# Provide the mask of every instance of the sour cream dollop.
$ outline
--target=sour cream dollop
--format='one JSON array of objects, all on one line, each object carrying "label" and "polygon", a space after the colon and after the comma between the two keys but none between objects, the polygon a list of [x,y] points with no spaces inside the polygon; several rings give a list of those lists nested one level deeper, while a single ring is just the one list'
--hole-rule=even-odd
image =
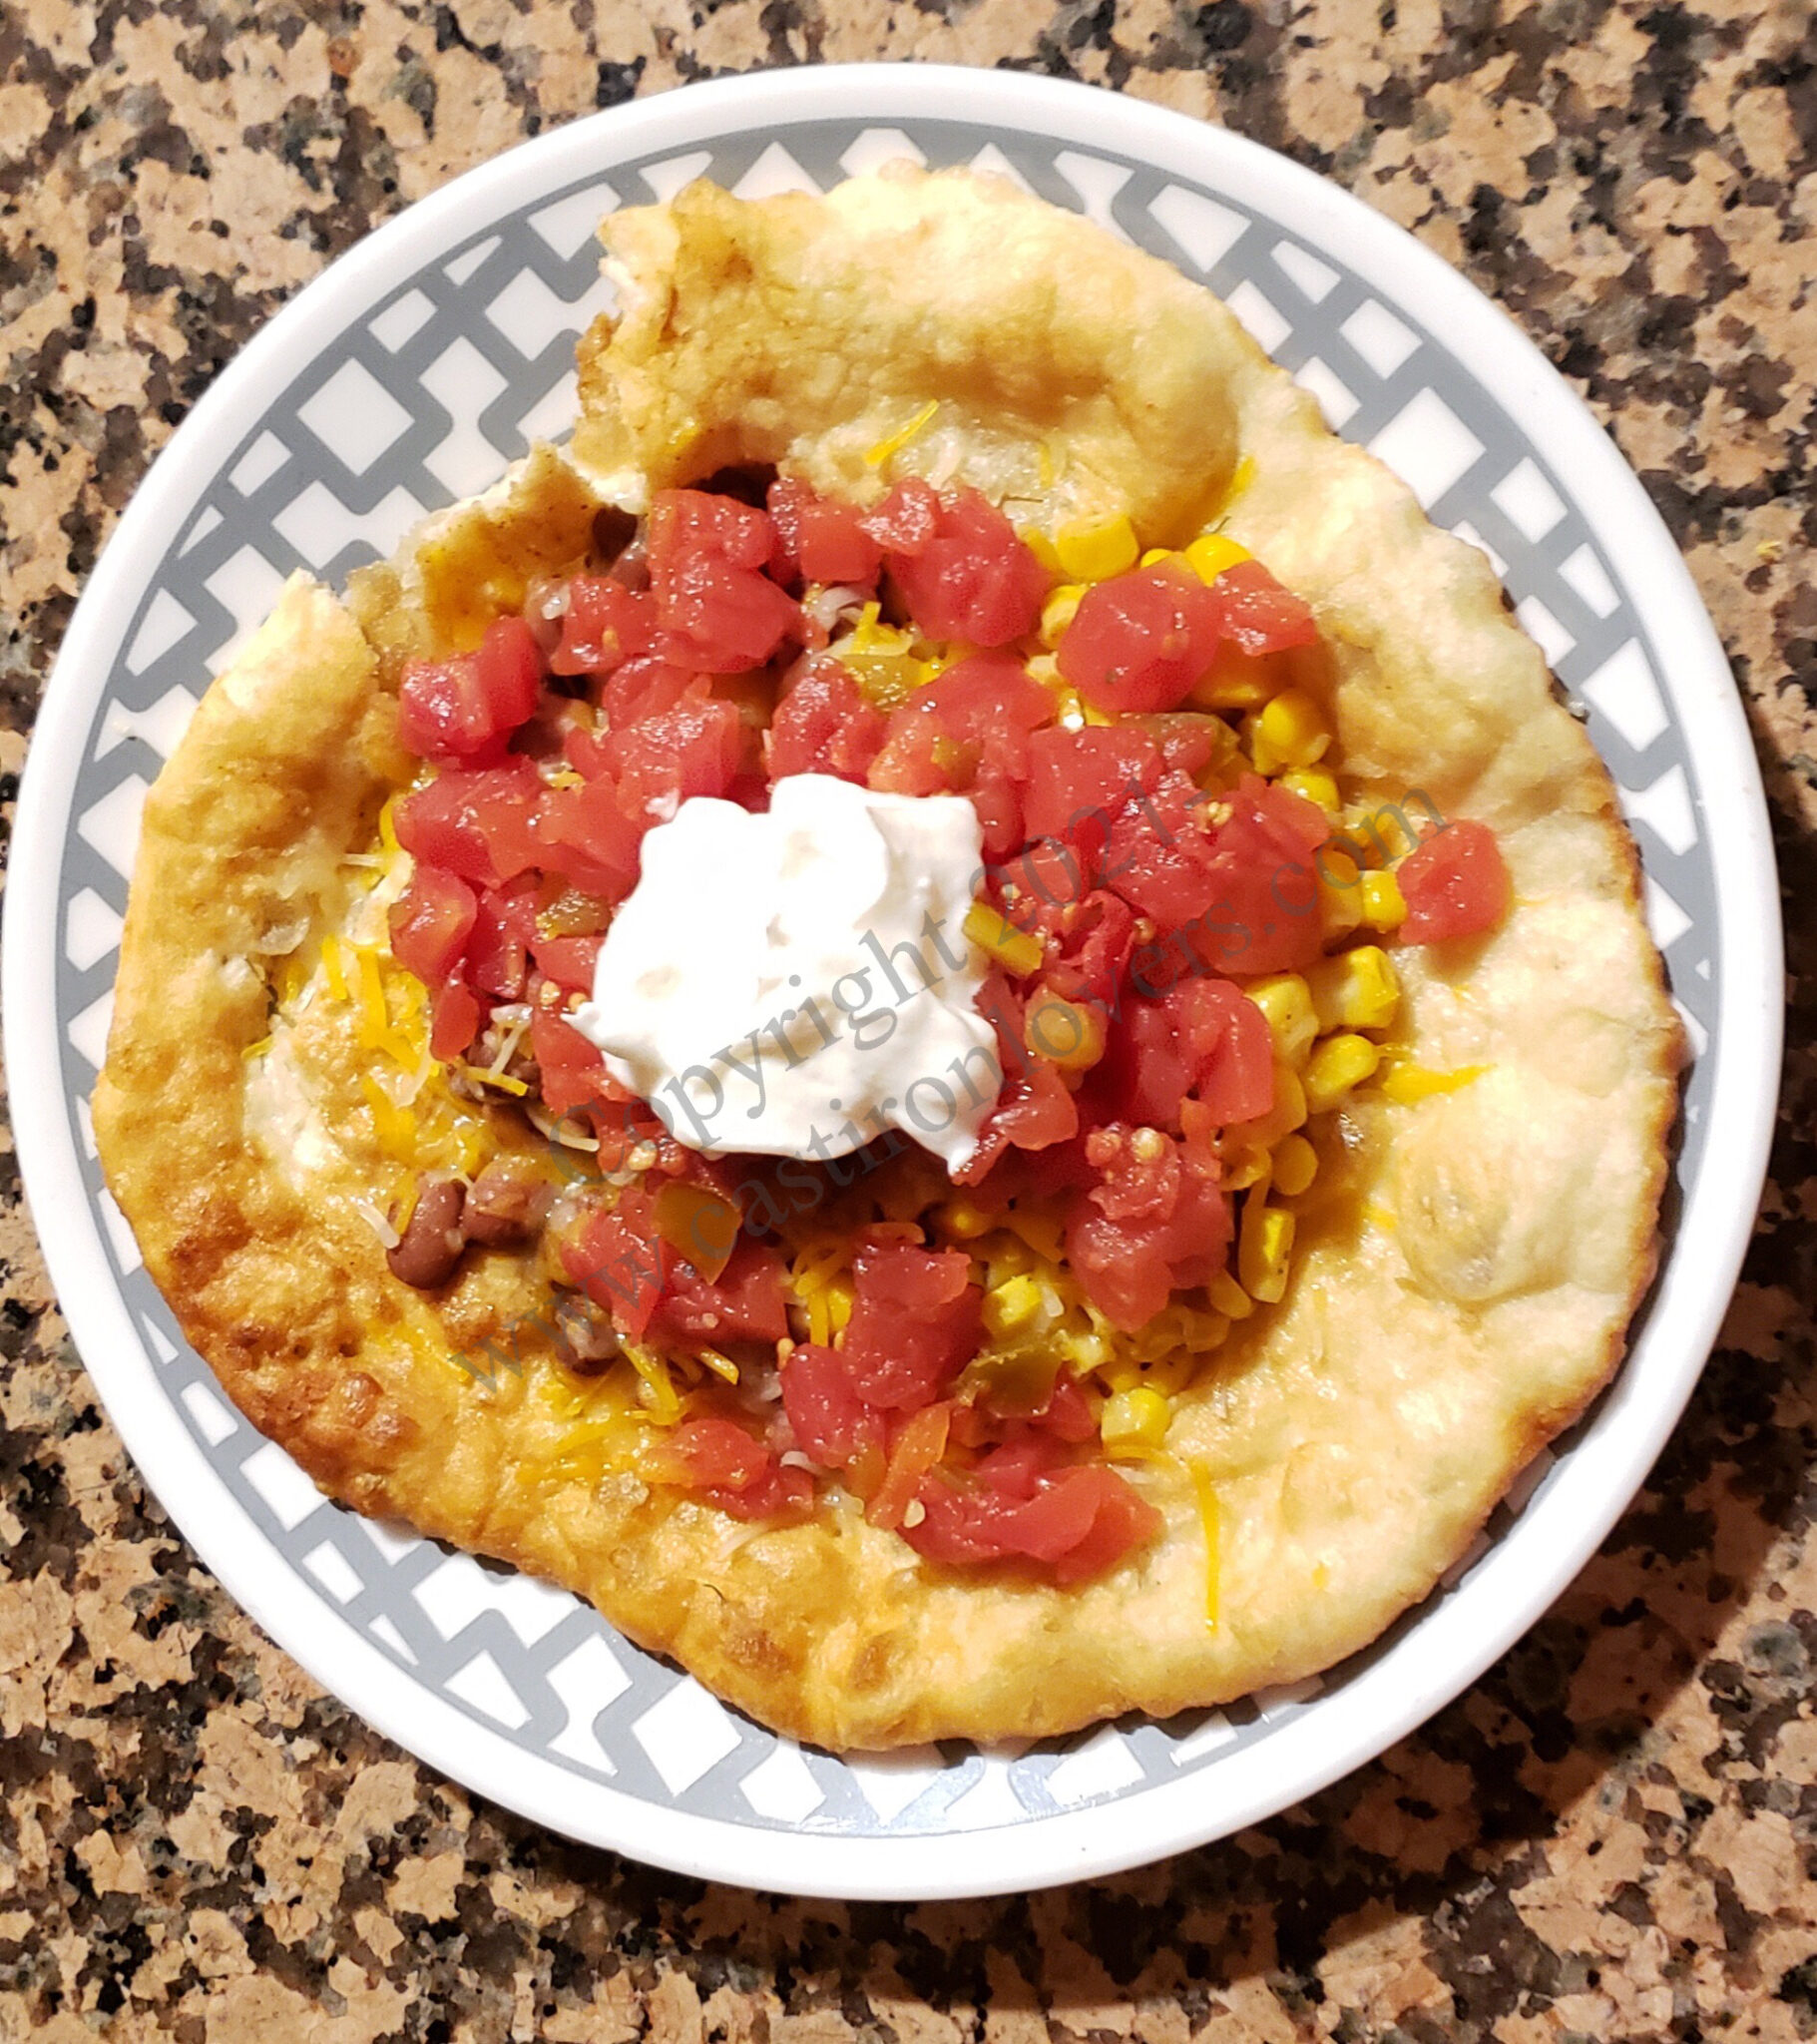
[{"label": "sour cream dollop", "polygon": [[748,1153],[824,1160],[848,1154],[896,1128],[956,1169],[970,1157],[1003,1083],[993,1028],[976,1010],[986,960],[962,928],[982,873],[980,820],[967,798],[878,793],[832,776],[807,773],[778,779],[766,814],[714,797],[692,797],[643,838],[641,878],[614,918],[598,957],[592,1000],[569,1018],[602,1051],[610,1074],[645,1098],[678,1142],[707,1154]]}]

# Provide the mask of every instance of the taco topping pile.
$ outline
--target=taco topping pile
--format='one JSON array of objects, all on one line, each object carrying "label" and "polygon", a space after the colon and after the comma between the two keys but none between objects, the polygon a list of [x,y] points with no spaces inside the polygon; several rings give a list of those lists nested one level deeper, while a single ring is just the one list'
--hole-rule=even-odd
[{"label": "taco topping pile", "polygon": [[[1180,552],[1142,552],[1128,521],[1026,537],[979,493],[905,480],[867,512],[791,481],[740,471],[656,495],[647,519],[602,513],[589,560],[489,625],[473,650],[404,670],[398,730],[422,770],[387,806],[367,867],[384,935],[364,943],[329,934],[287,991],[354,1005],[373,1064],[362,1085],[395,1182],[374,1188],[369,1216],[405,1282],[436,1288],[471,1255],[534,1244],[551,1284],[550,1335],[576,1381],[576,1440],[586,1438],[588,1385],[623,1370],[640,1380],[640,1473],[751,1521],[803,1516],[828,1477],[930,1560],[957,1566],[1013,1559],[1066,1583],[1102,1572],[1160,1525],[1117,1465],[1164,1453],[1171,1400],[1243,1317],[1280,1298],[1323,1136],[1355,1088],[1406,1099],[1471,1081],[1395,1060],[1396,945],[1472,937],[1501,921],[1510,889],[1493,833],[1467,820],[1347,818],[1320,694],[1321,654],[1313,613],[1233,541],[1211,531]],[[826,776],[898,797],[965,797],[983,852],[959,947],[995,1052],[931,1076],[943,1098],[989,1102],[948,1166],[902,1128],[845,1119],[785,1156],[726,1155],[706,1122],[659,1112],[573,1021],[594,994],[602,942],[639,880],[643,839],[702,796],[761,813],[792,776]],[[873,954],[864,996],[878,1012],[927,995]],[[540,1156],[494,1140],[500,1117],[530,1117],[547,1142]],[[678,959],[697,941],[684,913],[670,933]]]}]

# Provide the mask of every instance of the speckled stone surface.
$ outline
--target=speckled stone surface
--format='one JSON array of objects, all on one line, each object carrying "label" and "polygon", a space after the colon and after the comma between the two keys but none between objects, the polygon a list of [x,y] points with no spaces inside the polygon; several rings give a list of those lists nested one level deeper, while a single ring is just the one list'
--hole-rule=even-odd
[{"label": "speckled stone surface", "polygon": [[96,549],[173,425],[264,316],[372,224],[522,136],[631,95],[756,65],[892,57],[1015,66],[1106,83],[1226,124],[1314,166],[1410,228],[1505,304],[1605,418],[1685,549],[1743,689],[1772,797],[1790,915],[1789,1062],[1772,1187],[1722,1345],[1650,1484],[1562,1603],[1496,1669],[1418,1736],[1304,1806],[1226,1842],[1128,1877],[989,1904],[845,1908],[700,1886],[549,1838],[417,1768],[314,1687],[237,1612],[144,1491],[69,1346],[20,1202],[10,1146],[0,1156],[0,2039],[337,2040],[664,2039],[666,2044],[1010,2044],[1062,2040],[1807,2038],[1817,2031],[1817,1556],[1811,1552],[1817,1037],[1817,600],[1810,451],[1817,386],[1817,43],[1809,5],[1480,0],[1285,1],[996,0],[375,0],[289,6],[215,0],[0,0],[0,762],[8,810],[43,680]]}]

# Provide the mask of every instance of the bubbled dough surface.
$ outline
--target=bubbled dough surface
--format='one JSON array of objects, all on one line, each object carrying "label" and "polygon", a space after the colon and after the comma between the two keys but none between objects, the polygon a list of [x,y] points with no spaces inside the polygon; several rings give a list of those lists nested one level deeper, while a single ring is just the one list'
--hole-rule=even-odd
[{"label": "bubbled dough surface", "polygon": [[[1491,1066],[1472,1086],[1413,1105],[1359,1107],[1304,1214],[1288,1300],[1240,1327],[1209,1377],[1183,1398],[1168,1445],[1211,1471],[1222,1516],[1218,1625],[1206,1628],[1204,1538],[1186,1470],[1161,1463],[1133,1474],[1168,1521],[1156,1544],[1105,1580],[1066,1591],[998,1576],[948,1577],[840,1509],[793,1529],[755,1529],[625,1474],[596,1484],[547,1472],[558,1431],[538,1393],[547,1363],[486,1390],[449,1360],[538,1306],[544,1287],[513,1256],[474,1257],[440,1308],[390,1279],[374,1237],[346,1206],[377,1168],[347,1011],[312,1012],[288,1047],[326,1146],[280,1163],[247,1126],[244,1050],[267,1026],[247,948],[297,909],[338,920],[337,855],[366,841],[389,774],[389,696],[400,649],[475,636],[474,589],[507,602],[530,562],[579,553],[590,499],[548,462],[430,533],[394,576],[367,581],[350,612],[302,581],[210,696],[150,800],[97,1123],[111,1183],[189,1333],[246,1412],[339,1497],[563,1582],[761,1720],[833,1748],[1054,1733],[1133,1709],[1159,1715],[1310,1673],[1361,1647],[1436,1583],[1525,1463],[1605,1381],[1650,1271],[1680,1041],[1636,903],[1634,862],[1604,773],[1476,551],[1437,532],[1378,462],[1338,441],[1216,301],[1150,259],[1000,185],[941,175],[739,207],[710,194],[608,223],[631,308],[615,339],[598,327],[583,350],[591,473],[696,474],[718,460],[785,457],[830,485],[861,482],[852,459],[926,394],[967,393],[991,426],[973,474],[1048,446],[1050,494],[1018,515],[1110,513],[1192,526],[1238,449],[1256,461],[1228,527],[1315,606],[1333,650],[1330,704],[1361,799],[1386,802],[1414,787],[1501,832],[1518,906],[1487,942],[1403,955],[1411,1051],[1430,1067]],[[880,221],[892,237],[891,297],[866,290],[846,237],[872,248]],[[917,382],[898,352],[918,290],[925,317]],[[1111,269],[1117,290],[1059,290],[1054,277]],[[1136,375],[1129,307],[1153,313]],[[949,316],[930,317],[954,275],[971,279]],[[1053,268],[1004,261],[1012,243]]]}]

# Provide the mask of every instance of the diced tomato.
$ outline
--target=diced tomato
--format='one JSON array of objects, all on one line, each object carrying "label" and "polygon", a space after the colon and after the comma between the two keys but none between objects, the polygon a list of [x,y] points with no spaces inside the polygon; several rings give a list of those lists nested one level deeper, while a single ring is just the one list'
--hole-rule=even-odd
[{"label": "diced tomato", "polygon": [[1272,1034],[1260,1009],[1229,981],[1192,973],[1156,998],[1131,1001],[1115,1027],[1108,1056],[1120,1117],[1133,1123],[1177,1132],[1181,1129],[1181,1105],[1189,1096],[1201,1102],[1218,1127],[1260,1118],[1272,1109],[1274,1094]]},{"label": "diced tomato", "polygon": [[419,863],[404,894],[392,905],[388,915],[392,952],[401,964],[427,986],[435,988],[455,971],[479,912],[473,890],[460,879],[436,867]]},{"label": "diced tomato", "polygon": [[480,1000],[460,978],[450,978],[433,994],[430,1040],[431,1055],[438,1060],[446,1061],[459,1057],[471,1044],[478,1033],[483,1018]]},{"label": "diced tomato", "polygon": [[981,1325],[981,1290],[972,1280],[970,1259],[962,1252],[930,1252],[900,1243],[864,1241],[855,1256],[853,1304],[841,1356],[853,1387],[871,1405],[908,1409],[930,1403],[978,1348]]},{"label": "diced tomato", "polygon": [[[653,653],[633,658],[607,679],[600,697],[609,731],[623,731],[641,720],[668,711],[691,691],[699,694],[698,676],[688,667],[679,666]],[[604,758],[605,738],[576,733],[563,746],[567,758],[582,773],[598,772]]]},{"label": "diced tomato", "polygon": [[544,789],[533,764],[525,760],[513,760],[482,769],[445,768],[428,783],[397,801],[394,818],[399,843],[419,861],[444,868],[476,887],[497,886],[542,862],[542,851],[531,832],[531,815]]},{"label": "diced tomato", "polygon": [[777,535],[776,564],[778,580],[864,587],[875,581],[882,561],[882,545],[864,529],[863,516],[858,507],[819,495],[810,485],[797,479],[780,478],[770,486],[766,504]]},{"label": "diced tomato", "polygon": [[1259,561],[1247,560],[1221,571],[1209,589],[1216,600],[1219,632],[1247,656],[1254,657],[1317,643],[1318,633],[1315,617],[1304,601],[1285,588]]},{"label": "diced tomato", "polygon": [[1075,1470],[1069,1479],[1076,1502],[1081,1489],[1089,1482],[1088,1501],[1094,1506],[1088,1530],[1060,1553],[1053,1566],[1057,1582],[1068,1585],[1102,1575],[1154,1538],[1164,1525],[1163,1515],[1142,1497],[1115,1470],[1101,1463]]},{"label": "diced tomato", "polygon": [[1076,1102],[1055,1065],[1035,1059],[1025,1071],[1012,1071],[1006,1079],[999,1100],[981,1130],[978,1149],[953,1176],[955,1183],[969,1186],[981,1183],[1007,1147],[1036,1152],[1069,1141],[1079,1132],[1079,1114]]},{"label": "diced tomato", "polygon": [[1123,804],[1114,814],[1103,857],[1102,878],[1139,913],[1148,916],[1161,930],[1174,931],[1206,914],[1218,898],[1221,875],[1208,820],[1212,799],[1184,776],[1165,771],[1151,788]]},{"label": "diced tomato", "polygon": [[680,1260],[671,1266],[657,1319],[662,1329],[685,1340],[713,1344],[745,1338],[773,1342],[787,1334],[783,1265],[774,1251],[741,1233],[719,1278],[709,1283]]},{"label": "diced tomato", "polygon": [[930,1476],[918,1492],[925,1514],[917,1525],[903,1528],[903,1536],[928,1560],[960,1567],[1005,1559],[1027,1559],[1048,1567],[1058,1583],[1073,1583],[1103,1573],[1159,1532],[1163,1516],[1136,1493],[1124,1477],[1102,1462],[1061,1471],[1026,1497],[1015,1497],[981,1483],[959,1489]]},{"label": "diced tomato", "polygon": [[1474,819],[1457,819],[1438,830],[1401,861],[1395,872],[1408,908],[1399,933],[1404,942],[1425,943],[1484,933],[1495,928],[1506,914],[1511,898],[1511,879],[1492,828]]},{"label": "diced tomato", "polygon": [[921,536],[926,502],[905,483],[864,523],[873,536],[884,538],[887,563],[919,628],[932,638],[986,647],[1000,647],[1034,630],[1052,579],[1006,517],[976,490],[965,488],[937,497],[930,530]]},{"label": "diced tomato", "polygon": [[[1184,933],[1184,960],[1202,971],[1268,972],[1304,966],[1321,953],[1323,934],[1313,850],[1327,838],[1330,824],[1315,804],[1251,774],[1216,802],[1224,820],[1210,827],[1208,798],[1183,776],[1166,773],[1153,790],[1124,807],[1114,824],[1103,867],[1108,884],[1163,931]],[[1138,952],[1133,966],[1137,993],[1159,992],[1177,978],[1181,964],[1167,966],[1160,986],[1154,986]]]},{"label": "diced tomato", "polygon": [[540,1093],[549,1112],[560,1117],[607,1096],[610,1082],[599,1049],[568,1022],[562,1013],[540,1006],[532,1011],[530,1033],[532,1050],[540,1070]]},{"label": "diced tomato", "polygon": [[1031,1424],[1038,1430],[1075,1445],[1099,1438],[1099,1421],[1097,1413],[1083,1391],[1077,1378],[1063,1373],[1057,1377],[1054,1388],[1046,1405],[1032,1417]]},{"label": "diced tomato", "polygon": [[1229,729],[1220,718],[1199,712],[1181,711],[1145,716],[1138,726],[1158,748],[1165,766],[1194,779],[1213,761],[1226,754],[1232,742]]},{"label": "diced tomato", "polygon": [[969,792],[980,815],[986,856],[1005,857],[1025,839],[1020,790],[1029,766],[1029,735],[1054,717],[1054,699],[1010,654],[986,653],[965,657],[917,691],[891,715],[883,748],[870,765],[868,784],[880,790],[917,794]]},{"label": "diced tomato", "polygon": [[1024,799],[1025,821],[1030,838],[1082,836],[1082,841],[1100,847],[1109,834],[1110,822],[1136,791],[1153,787],[1162,772],[1161,753],[1151,736],[1137,725],[1120,724],[1071,731],[1057,728],[1039,731],[1030,739],[1028,787]]},{"label": "diced tomato", "polygon": [[715,699],[689,697],[659,715],[644,717],[628,729],[612,733],[606,746],[617,782],[619,803],[628,815],[653,822],[671,819],[682,801],[694,795],[723,796],[737,773],[743,750],[743,728],[735,704]]},{"label": "diced tomato", "polygon": [[883,714],[866,703],[850,673],[834,659],[818,659],[804,667],[778,705],[763,743],[767,768],[771,780],[802,772],[826,773],[861,783],[884,739],[887,724]]},{"label": "diced tomato", "polygon": [[737,1517],[754,1521],[798,1517],[812,1501],[812,1478],[805,1470],[780,1468],[764,1443],[735,1421],[709,1414],[685,1419],[664,1436],[651,1456],[649,1468],[655,1479],[696,1491],[704,1500]]},{"label": "diced tomato", "polygon": [[1148,713],[1172,710],[1183,701],[1214,658],[1220,635],[1220,609],[1213,592],[1184,568],[1165,563],[1114,577],[1088,590],[1057,648],[1060,673],[1091,704],[1107,711]]},{"label": "diced tomato", "polygon": [[635,883],[646,819],[633,819],[622,807],[614,780],[604,774],[581,784],[547,788],[540,795],[532,822],[537,861],[544,869],[610,901],[622,900]]},{"label": "diced tomato", "polygon": [[1145,1135],[1124,1123],[1096,1131],[1087,1141],[1087,1156],[1100,1176],[1100,1184],[1077,1203],[1066,1235],[1068,1259],[1092,1300],[1119,1327],[1130,1332],[1147,1323],[1166,1305],[1173,1290],[1205,1281],[1221,1266],[1233,1231],[1229,1199],[1196,1155],[1151,1127]]},{"label": "diced tomato", "polygon": [[1261,1119],[1273,1110],[1275,1089],[1272,1032],[1260,1008],[1230,982],[1212,977],[1194,977],[1175,991],[1182,1037],[1194,1054],[1193,1094],[1222,1126]]},{"label": "diced tomato", "polygon": [[817,1463],[828,1468],[845,1466],[866,1447],[882,1445],[884,1422],[880,1409],[864,1400],[856,1390],[840,1355],[828,1347],[798,1343],[782,1363],[780,1373],[783,1407],[798,1445]]},{"label": "diced tomato", "polygon": [[681,1421],[659,1440],[649,1466],[662,1479],[693,1488],[715,1486],[742,1490],[759,1480],[770,1467],[771,1457],[763,1442],[746,1428],[729,1419],[701,1415]]},{"label": "diced tomato", "polygon": [[657,1308],[675,1255],[655,1231],[650,1196],[634,1186],[622,1193],[617,1209],[591,1212],[577,1231],[560,1242],[559,1255],[570,1279],[610,1314],[619,1330],[636,1340],[644,1337]]},{"label": "diced tomato", "polygon": [[691,664],[714,673],[736,673],[764,664],[799,627],[799,606],[762,573],[776,549],[775,531],[766,513],[723,496],[688,490],[658,491],[652,506],[647,543],[656,616],[681,665]]},{"label": "diced tomato", "polygon": [[566,991],[588,993],[592,991],[599,952],[604,935],[597,933],[567,937],[546,938],[538,936],[531,939],[531,951],[538,969],[554,984]]},{"label": "diced tomato", "polygon": [[890,554],[909,555],[925,550],[939,529],[941,499],[933,487],[921,478],[911,477],[894,486],[883,500],[860,519],[860,528]]},{"label": "diced tomato", "polygon": [[536,883],[526,877],[505,888],[489,889],[480,899],[474,930],[467,948],[466,978],[476,990],[495,999],[514,1002],[523,998],[531,942],[535,935]]},{"label": "diced tomato", "polygon": [[1112,1031],[1103,1070],[1117,1118],[1138,1125],[1177,1131],[1179,1124],[1179,1106],[1189,1090],[1193,1074],[1191,1056],[1180,1040],[1163,999],[1130,1001]]},{"label": "diced tomato", "polygon": [[552,671],[560,676],[608,675],[651,650],[658,627],[655,604],[648,592],[636,592],[612,576],[575,575],[567,586],[567,608],[561,619],[561,637],[549,660]]},{"label": "diced tomato", "polygon": [[528,623],[520,617],[502,617],[490,623],[478,651],[439,662],[414,662],[406,665],[399,691],[399,738],[406,749],[421,757],[441,761],[470,760],[500,751],[504,739],[535,712],[543,674],[542,655]]}]

